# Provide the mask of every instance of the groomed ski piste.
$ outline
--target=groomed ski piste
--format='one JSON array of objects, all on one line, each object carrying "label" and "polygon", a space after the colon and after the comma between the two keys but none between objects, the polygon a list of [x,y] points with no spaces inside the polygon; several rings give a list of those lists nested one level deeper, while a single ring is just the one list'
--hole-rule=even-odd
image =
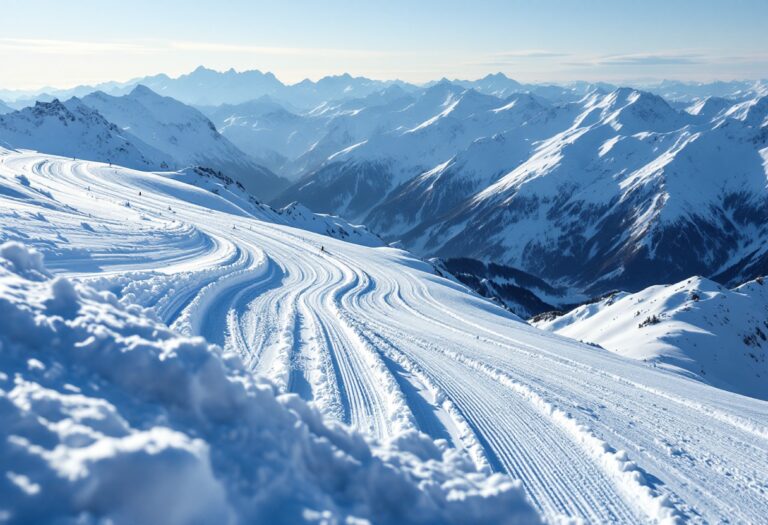
[{"label": "groomed ski piste", "polygon": [[[762,522],[768,514],[768,403],[732,393],[529,326],[511,314],[440,274],[429,264],[397,248],[354,244],[283,224],[276,215],[250,208],[169,176],[24,151],[0,150],[0,233],[5,244],[0,305],[8,315],[0,318],[0,410],[4,423],[1,464],[8,469],[0,483],[0,516],[12,522],[44,511],[34,498],[49,498],[55,515],[153,522],[161,505],[180,524],[198,516],[240,523],[272,517],[270,522],[343,522],[349,515],[377,523],[526,523],[535,519],[521,495],[549,523],[569,518],[597,523]],[[270,430],[254,407],[266,399],[295,416],[285,436],[303,424],[327,448],[292,447],[295,437],[260,441],[256,434]],[[140,469],[165,452],[173,457],[148,486]],[[115,317],[131,329],[118,338],[133,355],[116,342],[100,345],[116,326]],[[271,475],[283,491],[259,491]],[[177,369],[166,362],[183,361],[185,347],[193,347],[189,361]],[[39,251],[54,279],[50,278],[29,248]],[[293,503],[283,515],[275,508],[290,495]],[[50,329],[51,343],[32,332]],[[175,335],[203,337],[216,347]],[[93,314],[96,302],[106,309],[105,315]],[[21,417],[32,413],[40,429]],[[94,351],[90,366],[80,353]],[[181,450],[199,459],[188,463]],[[79,337],[67,351],[58,348]],[[262,409],[264,419],[278,408]]]}]

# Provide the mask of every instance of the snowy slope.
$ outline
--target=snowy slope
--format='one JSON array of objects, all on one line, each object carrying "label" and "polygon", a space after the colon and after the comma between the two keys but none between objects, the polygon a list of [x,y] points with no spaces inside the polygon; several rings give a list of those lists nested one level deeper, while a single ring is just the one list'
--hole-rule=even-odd
[{"label": "snowy slope", "polygon": [[140,84],[127,95],[116,97],[97,92],[83,98],[81,102],[96,110],[108,120],[166,154],[168,168],[182,168],[191,165],[201,165],[222,171],[242,182],[252,193],[260,198],[267,199],[284,187],[286,183],[240,150],[217,131],[213,123],[197,110],[171,98],[161,96]]},{"label": "snowy slope", "polygon": [[470,461],[445,446],[439,447],[425,436],[411,433],[385,445],[323,419],[296,396],[280,395],[271,383],[248,374],[238,358],[198,339],[180,337],[136,307],[124,307],[108,292],[99,292],[61,277],[52,279],[43,266],[40,255],[12,242],[0,246],[0,408],[4,420],[0,432],[0,512],[5,523],[95,522],[161,524],[216,523],[323,523],[356,519],[385,524],[420,523],[536,523],[540,520],[517,484],[501,476],[479,477]]},{"label": "snowy slope", "polygon": [[283,224],[361,245],[373,247],[385,245],[383,241],[363,225],[352,225],[340,217],[323,214],[315,214],[297,202],[280,209],[276,209],[255,199],[242,184],[218,171],[203,167],[194,167],[176,172],[163,172],[162,176],[207,190],[224,199],[230,209],[235,209],[242,213],[246,213],[267,221]]},{"label": "snowy slope", "polygon": [[[563,515],[591,522],[761,521],[768,511],[765,495],[768,459],[768,403],[727,392],[638,361],[531,328],[504,310],[437,275],[433,267],[398,249],[357,245],[259,218],[208,190],[158,175],[38,154],[6,152],[0,159],[0,221],[3,240],[20,240],[40,250],[53,273],[114,293],[122,305],[138,304],[181,333],[201,336],[240,356],[246,370],[269,377],[281,388],[313,403],[324,415],[384,441],[418,430],[466,452],[480,469],[508,473],[519,480],[535,508],[553,522]],[[186,408],[196,400],[214,409],[225,425],[251,425],[210,386],[179,397],[177,389],[160,388],[157,398],[127,399],[109,385],[99,385],[131,428],[148,432],[147,420],[132,421],[123,408],[129,405],[159,425],[190,434],[201,412]],[[211,442],[211,464],[234,468],[219,443],[230,438],[258,447],[257,435],[215,432],[216,426],[194,433],[201,442]],[[143,324],[153,341],[132,343],[148,352],[144,367],[167,332]],[[426,472],[423,488],[439,499],[441,482],[436,473]],[[127,392],[144,394],[143,374],[136,374]],[[181,422],[165,416],[167,398],[178,406],[169,413],[192,417]],[[251,470],[240,468],[245,493],[251,494]],[[211,358],[196,349],[194,371]],[[33,312],[40,312],[47,296],[29,300]],[[52,446],[68,426],[63,423],[44,447]],[[94,389],[86,382],[74,386],[92,398]],[[175,385],[177,381],[161,376],[153,385]],[[352,479],[355,494],[371,485]],[[26,479],[7,475],[18,486],[30,488]],[[278,457],[306,457],[299,448]],[[122,378],[122,367],[108,367],[113,377]],[[64,382],[78,369],[64,366]],[[31,484],[45,482],[25,470]],[[37,356],[48,371],[59,368]],[[203,376],[220,384],[221,373]],[[242,467],[248,455],[237,454],[237,464]],[[458,485],[472,492],[483,485]],[[186,378],[184,368],[168,372]],[[99,348],[98,330],[90,344]],[[23,293],[11,301],[28,302]],[[63,452],[82,443],[75,439]],[[245,496],[228,504],[251,501]],[[320,508],[335,509],[332,500]],[[50,311],[39,319],[54,319]]]},{"label": "snowy slope", "polygon": [[674,370],[718,387],[762,399],[768,399],[768,296],[768,286],[760,279],[730,290],[710,280],[698,277],[672,285],[655,286],[634,294],[621,294],[581,307],[551,321],[536,323],[538,327],[581,340],[592,342],[625,356],[646,361],[658,366]]},{"label": "snowy slope", "polygon": [[0,100],[0,115],[10,113],[14,111],[14,109],[6,104],[4,103]]}]

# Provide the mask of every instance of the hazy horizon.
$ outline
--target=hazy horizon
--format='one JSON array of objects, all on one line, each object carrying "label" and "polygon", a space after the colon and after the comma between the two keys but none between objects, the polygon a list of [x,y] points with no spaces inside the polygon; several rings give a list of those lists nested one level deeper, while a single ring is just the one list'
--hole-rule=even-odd
[{"label": "hazy horizon", "polygon": [[29,91],[48,86],[62,88],[131,79],[162,72],[175,77],[203,64],[208,68],[270,71],[287,84],[344,73],[376,79],[422,83],[439,78],[478,78],[497,70],[521,82],[565,83],[577,80],[622,83],[652,82],[664,79],[699,82],[756,79],[768,77],[768,2],[741,0],[725,4],[712,0],[696,2],[651,0],[639,6],[628,1],[616,2],[548,0],[534,2],[490,0],[473,6],[463,2],[426,0],[415,5],[400,0],[381,5],[332,0],[321,5],[302,1],[281,3],[234,1],[221,5],[201,1],[192,5],[176,0],[160,3],[138,0],[128,7],[92,0],[79,0],[76,9],[63,9],[56,0],[9,1],[0,49],[0,82],[3,88]]},{"label": "hazy horizon", "polygon": [[458,77],[439,76],[423,82],[412,82],[399,78],[378,78],[346,72],[309,77],[294,81],[288,81],[271,71],[259,69],[214,68],[202,64],[190,70],[174,75],[170,75],[164,72],[149,73],[122,79],[112,79],[91,83],[83,83],[67,85],[42,85],[30,88],[10,88],[4,85],[0,85],[0,91],[8,93],[16,92],[20,95],[29,94],[42,94],[48,90],[63,91],[84,87],[96,87],[100,85],[113,83],[120,84],[128,84],[143,79],[161,75],[165,75],[172,79],[177,79],[191,74],[200,68],[222,73],[232,70],[239,74],[256,71],[266,75],[271,74],[279,81],[287,86],[295,85],[307,80],[315,82],[323,78],[343,76],[347,74],[353,77],[362,77],[372,80],[386,82],[402,82],[418,86],[423,86],[446,79],[450,81],[475,81],[491,75],[502,74],[508,78],[526,84],[557,85],[565,86],[580,82],[599,83],[605,83],[620,86],[650,86],[664,82],[681,82],[687,84],[706,84],[720,82],[757,82],[767,80],[768,76],[764,77],[723,79],[717,78],[702,81],[673,78],[646,78],[628,79],[624,81],[590,80],[583,79],[542,81],[533,80],[529,81],[523,81],[501,71],[489,71],[478,76],[460,78]]}]

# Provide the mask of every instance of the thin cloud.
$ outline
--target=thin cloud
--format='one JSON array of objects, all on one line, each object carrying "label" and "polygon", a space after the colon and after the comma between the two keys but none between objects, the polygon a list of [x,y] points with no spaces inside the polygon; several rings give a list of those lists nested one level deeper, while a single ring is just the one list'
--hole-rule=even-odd
[{"label": "thin cloud", "polygon": [[691,52],[640,53],[575,57],[560,63],[559,66],[585,69],[590,68],[632,68],[643,69],[649,67],[663,68],[669,66],[683,67],[688,66],[729,67],[737,64],[744,65],[755,65],[768,63],[768,55],[762,54],[731,55],[727,56],[702,52]]},{"label": "thin cloud", "polygon": [[81,41],[41,39],[0,38],[0,52],[6,53],[10,52],[15,53],[21,52],[35,54],[62,55],[89,55],[109,53],[120,53],[143,54],[155,52],[159,47],[147,43],[108,41]]},{"label": "thin cloud", "polygon": [[396,54],[382,51],[344,49],[310,48],[280,47],[241,44],[229,44],[206,42],[180,41],[170,42],[170,47],[175,50],[221,53],[254,54],[276,56],[323,57],[339,57],[356,58],[387,57],[394,56]]},{"label": "thin cloud", "polygon": [[705,62],[705,57],[700,54],[650,53],[644,54],[632,54],[604,56],[598,60],[597,65],[636,66],[682,65],[699,64]]},{"label": "thin cloud", "polygon": [[144,54],[162,52],[200,52],[230,54],[252,54],[270,56],[290,56],[316,58],[320,57],[339,58],[368,58],[397,56],[396,54],[382,51],[346,49],[283,47],[189,41],[145,41],[141,42],[56,40],[51,39],[0,38],[0,53],[19,53],[74,56],[104,54]]},{"label": "thin cloud", "polygon": [[546,50],[516,50],[490,54],[480,63],[483,65],[509,65],[529,60],[542,59],[556,59],[570,56],[570,53]]},{"label": "thin cloud", "polygon": [[681,66],[711,64],[721,62],[721,59],[703,52],[685,51],[676,51],[674,52],[636,53],[622,54],[595,55],[580,57],[562,63],[563,66],[580,67],[648,67]]}]

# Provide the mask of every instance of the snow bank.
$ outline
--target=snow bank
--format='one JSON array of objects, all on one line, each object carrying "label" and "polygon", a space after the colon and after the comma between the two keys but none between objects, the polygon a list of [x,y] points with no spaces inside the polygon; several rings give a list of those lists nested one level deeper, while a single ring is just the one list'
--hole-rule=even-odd
[{"label": "snow bank", "polygon": [[16,243],[0,246],[0,421],[0,521],[12,523],[94,523],[110,520],[115,523],[349,523],[355,518],[376,523],[528,523],[540,521],[525,499],[520,484],[498,474],[487,478],[475,472],[466,456],[452,449],[442,449],[423,435],[409,432],[386,444],[370,441],[345,427],[324,421],[318,412],[293,395],[279,395],[271,384],[246,374],[238,359],[199,339],[182,337],[147,317],[139,307],[121,305],[110,292],[101,292],[48,275],[38,254]]}]

